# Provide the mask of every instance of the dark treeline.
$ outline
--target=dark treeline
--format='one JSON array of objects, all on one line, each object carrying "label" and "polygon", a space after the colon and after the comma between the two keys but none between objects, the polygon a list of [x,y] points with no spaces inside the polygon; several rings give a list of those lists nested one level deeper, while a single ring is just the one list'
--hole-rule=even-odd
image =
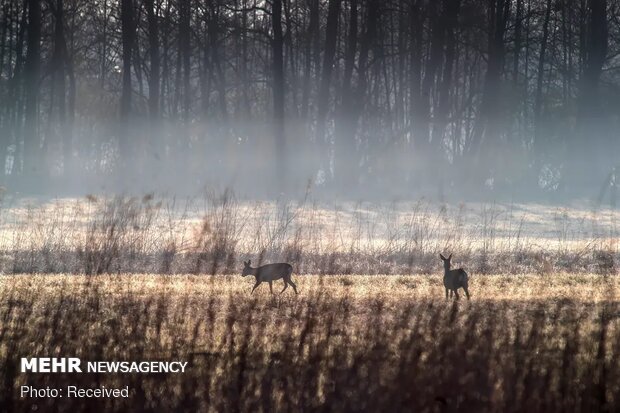
[{"label": "dark treeline", "polygon": [[552,193],[564,196],[595,196],[615,188],[620,106],[620,2],[616,0],[175,0],[0,0],[0,179],[10,188],[21,191],[113,189],[118,190],[154,189],[187,190],[209,184],[237,187],[248,191],[278,193],[304,188],[308,180],[327,191],[355,194],[442,194],[455,191],[529,197]]}]

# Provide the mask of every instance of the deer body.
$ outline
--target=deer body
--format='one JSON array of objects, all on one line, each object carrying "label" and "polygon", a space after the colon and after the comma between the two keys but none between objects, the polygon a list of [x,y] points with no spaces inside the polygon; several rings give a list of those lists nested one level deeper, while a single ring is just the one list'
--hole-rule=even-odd
[{"label": "deer body", "polygon": [[292,266],[287,263],[277,263],[264,265],[256,268],[251,267],[251,260],[249,260],[243,264],[245,265],[241,276],[254,275],[256,279],[256,282],[252,290],[252,294],[261,283],[265,282],[269,283],[271,293],[273,293],[272,283],[276,280],[283,279],[284,283],[284,287],[280,293],[284,292],[290,284],[297,295],[296,284],[292,281],[291,277],[293,270]]},{"label": "deer body", "polygon": [[454,293],[457,300],[459,299],[458,289],[463,288],[468,300],[471,298],[468,291],[468,275],[462,268],[451,270],[451,260],[452,254],[447,258],[440,254],[440,257],[444,264],[444,274],[443,281],[446,295],[446,299]]}]

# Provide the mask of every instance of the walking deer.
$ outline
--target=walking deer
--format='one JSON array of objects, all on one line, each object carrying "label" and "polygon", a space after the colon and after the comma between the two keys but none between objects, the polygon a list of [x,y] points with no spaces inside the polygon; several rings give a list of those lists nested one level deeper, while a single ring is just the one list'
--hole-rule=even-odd
[{"label": "walking deer", "polygon": [[468,290],[468,275],[462,268],[451,270],[451,259],[452,255],[451,253],[447,259],[441,254],[439,254],[444,264],[444,276],[443,281],[447,300],[449,291],[452,298],[452,291],[458,301],[459,298],[458,289],[462,287],[469,301],[470,297]]},{"label": "walking deer", "polygon": [[291,285],[297,295],[296,284],[292,281],[291,276],[293,269],[291,265],[287,263],[277,263],[264,265],[256,268],[251,268],[251,259],[246,262],[244,262],[244,268],[242,274],[243,277],[250,275],[254,275],[256,279],[256,283],[252,289],[251,294],[263,282],[268,282],[269,284],[270,292],[273,294],[272,282],[276,280],[283,279],[284,283],[284,287],[280,293],[284,292],[288,287],[288,285]]}]

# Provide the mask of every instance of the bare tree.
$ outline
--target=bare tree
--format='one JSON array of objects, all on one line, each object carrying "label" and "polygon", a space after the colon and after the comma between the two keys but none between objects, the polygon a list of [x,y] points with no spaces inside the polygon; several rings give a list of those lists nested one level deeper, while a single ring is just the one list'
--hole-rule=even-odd
[{"label": "bare tree", "polygon": [[276,151],[275,174],[274,174],[281,190],[286,190],[286,179],[288,170],[287,165],[286,141],[285,137],[284,122],[285,113],[284,112],[285,89],[284,68],[283,45],[282,14],[282,0],[274,0],[272,4],[272,25],[273,37],[272,44],[273,66],[273,98],[274,130]]},{"label": "bare tree", "polygon": [[39,0],[28,0],[27,52],[24,70],[24,79],[26,99],[25,98],[24,137],[24,153],[23,168],[24,172],[27,176],[32,177],[44,171],[39,171],[38,155],[39,139],[38,132],[39,116],[38,118],[39,92],[39,87],[41,67],[41,49],[40,45],[41,37],[41,5]]},{"label": "bare tree", "polygon": [[132,62],[133,50],[135,43],[135,35],[136,27],[134,17],[134,7],[133,0],[121,0],[121,16],[122,38],[122,87],[120,103],[120,121],[119,146],[123,169],[126,173],[132,154],[132,144],[129,129],[130,116],[132,109]]},{"label": "bare tree", "polygon": [[323,59],[322,71],[320,87],[317,102],[318,111],[316,131],[316,143],[319,148],[319,163],[326,174],[328,173],[329,158],[330,156],[326,139],[326,122],[329,106],[330,89],[338,31],[338,25],[340,14],[341,0],[329,0],[328,7],[328,13],[326,27],[326,35]]}]

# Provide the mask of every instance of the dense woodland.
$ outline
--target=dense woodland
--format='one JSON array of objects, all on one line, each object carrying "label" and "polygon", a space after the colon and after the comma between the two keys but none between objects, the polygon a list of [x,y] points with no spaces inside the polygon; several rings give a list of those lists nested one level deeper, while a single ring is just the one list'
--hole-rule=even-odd
[{"label": "dense woodland", "polygon": [[210,184],[237,187],[247,191],[280,193],[301,190],[311,181],[315,188],[353,194],[486,193],[526,197],[554,194],[594,197],[615,191],[620,107],[620,0],[25,0],[0,0],[0,178],[7,188],[27,192],[104,189],[129,190],[141,189],[188,190]]}]

